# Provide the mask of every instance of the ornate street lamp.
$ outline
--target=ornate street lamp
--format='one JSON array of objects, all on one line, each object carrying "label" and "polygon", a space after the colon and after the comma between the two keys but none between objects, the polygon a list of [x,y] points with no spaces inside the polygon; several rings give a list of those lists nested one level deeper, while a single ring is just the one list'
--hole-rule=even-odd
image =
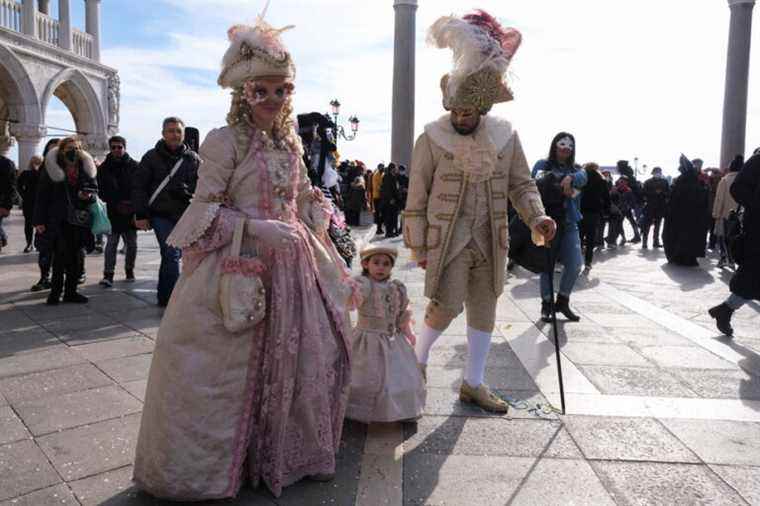
[{"label": "ornate street lamp", "polygon": [[351,141],[357,138],[360,120],[355,115],[349,117],[348,121],[350,125],[351,133],[347,135],[343,126],[338,124],[338,119],[340,112],[341,103],[337,99],[333,99],[330,103],[331,109],[331,113],[333,117],[333,122],[335,126],[334,131],[334,141],[336,145],[339,137],[341,137],[347,141]]}]

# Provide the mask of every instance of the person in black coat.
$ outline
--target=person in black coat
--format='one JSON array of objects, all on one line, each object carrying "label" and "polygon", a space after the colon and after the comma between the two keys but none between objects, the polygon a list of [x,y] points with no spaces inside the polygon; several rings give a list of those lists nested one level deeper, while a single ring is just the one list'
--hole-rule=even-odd
[{"label": "person in black coat", "polygon": [[711,213],[709,206],[709,196],[707,187],[699,181],[698,173],[692,164],[685,156],[681,155],[679,170],[682,174],[674,180],[671,191],[668,211],[665,221],[665,227],[663,235],[665,252],[668,262],[683,266],[698,266],[697,258],[705,256],[707,233],[710,225]]},{"label": "person in black coat", "polygon": [[401,196],[398,181],[398,169],[392,162],[388,167],[382,181],[380,191],[380,201],[383,211],[383,219],[385,227],[385,234],[386,238],[397,237],[399,233],[398,219],[401,202]]},{"label": "person in black coat", "polygon": [[28,253],[33,250],[34,228],[33,221],[39,171],[42,164],[42,157],[38,156],[33,156],[30,161],[27,170],[21,172],[18,178],[18,191],[22,199],[22,208],[24,219],[24,229],[26,241],[26,246],[23,253]]},{"label": "person in black coat", "polygon": [[743,227],[745,235],[739,267],[730,282],[730,295],[723,303],[710,309],[709,313],[716,321],[718,329],[727,336],[733,336],[733,330],[730,323],[733,313],[751,300],[760,300],[760,155],[756,154],[747,161],[737,176],[730,188],[730,193],[739,205],[744,208]]},{"label": "person in black coat", "polygon": [[37,197],[35,204],[34,222],[37,233],[45,234],[54,252],[53,257],[51,290],[46,303],[53,306],[59,303],[62,291],[64,295],[64,302],[87,303],[88,298],[76,292],[81,267],[79,254],[83,243],[90,234],[88,207],[95,201],[97,193],[96,169],[94,161],[90,155],[83,150],[79,140],[73,137],[69,137],[62,140],[57,147],[51,150],[45,158],[45,172],[40,175]]},{"label": "person in black coat", "polygon": [[7,244],[7,236],[3,228],[2,223],[5,218],[9,216],[14,203],[14,197],[16,193],[16,166],[11,160],[0,154],[0,252]]},{"label": "person in black coat", "polygon": [[360,226],[360,221],[361,213],[367,209],[367,200],[366,189],[364,183],[364,178],[361,176],[357,176],[351,183],[349,192],[346,201],[346,223],[350,226]]},{"label": "person in black coat", "polygon": [[580,226],[580,232],[581,244],[585,249],[584,255],[585,265],[584,273],[588,273],[592,267],[594,248],[595,250],[599,226],[603,215],[608,215],[610,210],[610,199],[609,188],[604,178],[599,172],[599,166],[595,163],[587,163],[584,167],[588,177],[588,181],[581,195],[581,211],[583,216]]},{"label": "person in black coat", "polygon": [[[153,228],[160,247],[161,257],[157,294],[157,304],[163,308],[168,304],[171,294],[180,274],[179,267],[182,251],[167,244],[167,240],[179,219],[187,208],[196,189],[200,157],[184,143],[184,121],[175,117],[170,117],[163,120],[162,137],[155,147],[144,155],[133,177],[131,201],[135,207],[136,227],[143,230]],[[175,166],[177,170],[172,174]]]},{"label": "person in black coat", "polygon": [[652,177],[645,182],[643,188],[645,204],[644,207],[644,217],[642,225],[643,240],[642,245],[643,250],[648,248],[648,239],[651,226],[654,225],[653,244],[654,248],[661,248],[660,233],[662,222],[666,214],[670,190],[668,182],[662,175],[662,168],[656,167],[651,171]]},{"label": "person in black coat", "polygon": [[107,288],[112,286],[114,277],[118,247],[120,239],[124,241],[126,250],[125,269],[126,281],[131,282],[135,280],[134,271],[137,252],[137,233],[134,223],[135,210],[131,200],[132,184],[132,179],[138,167],[138,163],[130,157],[126,150],[126,140],[120,136],[114,136],[109,139],[109,148],[110,152],[99,168],[98,173],[99,195],[106,204],[109,219],[111,223],[112,232],[108,237],[107,245],[105,250],[104,275],[100,285]]}]

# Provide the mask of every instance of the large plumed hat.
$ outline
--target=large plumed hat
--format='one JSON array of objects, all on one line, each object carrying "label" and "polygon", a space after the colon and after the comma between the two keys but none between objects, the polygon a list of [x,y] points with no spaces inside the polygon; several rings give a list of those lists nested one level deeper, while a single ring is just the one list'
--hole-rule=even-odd
[{"label": "large plumed hat", "polygon": [[228,31],[230,46],[225,53],[222,63],[222,70],[217,83],[224,88],[238,88],[251,79],[270,77],[282,78],[292,81],[295,77],[295,67],[290,54],[287,50],[280,38],[280,34],[294,26],[276,29],[263,20],[265,12],[258,16],[255,26],[243,25],[234,25]]},{"label": "large plumed hat", "polygon": [[461,107],[474,107],[482,113],[488,112],[494,104],[512,100],[513,96],[506,82],[506,73],[512,58],[521,44],[522,37],[519,31],[512,28],[504,28],[493,16],[482,10],[478,10],[461,18],[450,16],[440,17],[428,30],[428,42],[437,48],[450,48],[453,52],[453,69],[441,79],[444,108],[448,110]]}]

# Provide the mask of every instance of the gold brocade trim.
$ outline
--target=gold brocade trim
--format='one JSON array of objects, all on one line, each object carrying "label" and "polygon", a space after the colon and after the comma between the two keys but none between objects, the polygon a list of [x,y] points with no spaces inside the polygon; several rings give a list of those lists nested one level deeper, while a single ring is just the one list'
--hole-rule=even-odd
[{"label": "gold brocade trim", "polygon": [[463,175],[460,173],[448,173],[440,175],[440,180],[444,181],[445,182],[461,182],[463,179]]},{"label": "gold brocade trim", "polygon": [[439,213],[434,215],[436,219],[443,221],[453,221],[455,217],[455,214],[447,213]]},{"label": "gold brocade trim", "polygon": [[405,218],[414,218],[425,217],[428,211],[424,210],[404,210],[403,214]]},{"label": "gold brocade trim", "polygon": [[453,202],[455,203],[459,201],[459,195],[453,194],[440,194],[436,197],[440,200],[444,202]]}]

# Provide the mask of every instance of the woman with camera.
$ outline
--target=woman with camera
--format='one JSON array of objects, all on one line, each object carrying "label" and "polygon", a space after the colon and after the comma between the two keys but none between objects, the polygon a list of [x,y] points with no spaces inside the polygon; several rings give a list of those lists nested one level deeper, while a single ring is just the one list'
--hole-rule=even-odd
[{"label": "woman with camera", "polygon": [[51,149],[45,159],[45,170],[40,176],[34,214],[34,223],[37,233],[46,234],[51,244],[54,254],[51,292],[47,299],[47,304],[54,305],[58,304],[63,293],[63,302],[82,303],[89,302],[87,297],[77,293],[77,282],[81,272],[79,260],[79,252],[89,232],[90,220],[89,205],[95,201],[97,193],[96,170],[94,159],[83,149],[79,140],[74,137],[68,137],[60,141],[58,147]]},{"label": "woman with camera", "polygon": [[[552,141],[548,158],[537,162],[532,171],[534,176],[541,174],[537,182],[547,214],[557,223],[558,229],[557,235],[551,246],[551,271],[558,260],[563,266],[558,292],[555,303],[555,309],[571,321],[576,322],[581,319],[569,306],[570,295],[583,266],[579,227],[582,216],[580,208],[581,190],[588,182],[587,173],[575,164],[576,149],[574,136],[566,132],[559,132]],[[549,266],[540,276],[541,306],[541,319],[546,322],[551,322],[552,290]]]}]

